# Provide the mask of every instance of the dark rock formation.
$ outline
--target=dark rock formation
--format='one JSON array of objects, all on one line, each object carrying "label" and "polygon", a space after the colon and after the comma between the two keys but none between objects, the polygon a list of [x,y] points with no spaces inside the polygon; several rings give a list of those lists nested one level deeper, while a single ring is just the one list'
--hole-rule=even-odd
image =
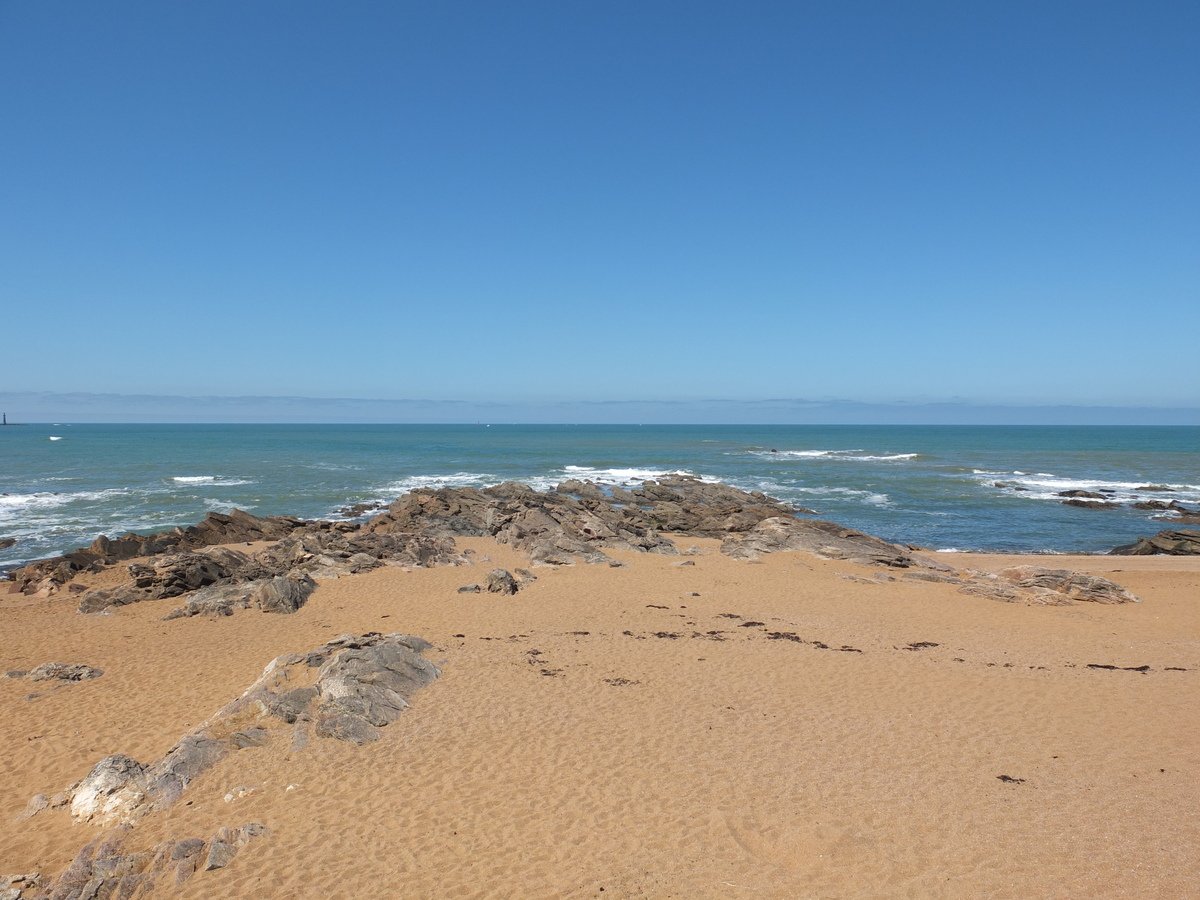
[{"label": "dark rock formation", "polygon": [[1200,555],[1200,531],[1192,530],[1165,530],[1150,538],[1139,538],[1135,543],[1118,547],[1110,551],[1110,555]]},{"label": "dark rock formation", "polygon": [[1086,490],[1073,489],[1059,492],[1055,495],[1060,497],[1075,498],[1106,499],[1105,494]]},{"label": "dark rock formation", "polygon": [[7,549],[13,546],[17,543],[17,540],[13,538],[0,538],[0,550]]},{"label": "dark rock formation", "polygon": [[[1061,504],[1075,507],[1095,509],[1115,509],[1121,507],[1120,503],[1098,500],[1076,499],[1061,500]],[[1102,497],[1105,495],[1097,494],[1093,495]]]},{"label": "dark rock formation", "polygon": [[62,556],[36,562],[10,572],[9,577],[23,593],[32,594],[41,591],[51,593],[81,572],[98,571],[107,566],[136,557],[195,550],[216,545],[278,539],[307,524],[304,520],[286,516],[257,517],[236,508],[228,515],[211,512],[202,522],[187,528],[177,528],[147,536],[130,533],[114,540],[102,535],[87,548],[82,548]]},{"label": "dark rock formation", "polygon": [[488,592],[512,595],[518,592],[519,586],[517,581],[511,573],[504,569],[498,568],[489,572],[486,577],[486,588]]},{"label": "dark rock formation", "polygon": [[458,565],[468,561],[454,550],[453,541],[420,534],[378,534],[341,531],[332,523],[313,523],[251,556],[222,546],[152,559],[148,564],[130,564],[131,581],[115,589],[86,591],[80,598],[79,611],[88,614],[131,603],[190,594],[186,605],[173,611],[168,618],[201,615],[229,615],[236,609],[256,607],[266,612],[293,613],[302,606],[317,586],[313,578],[333,578],[366,571],[385,565],[407,566]]}]

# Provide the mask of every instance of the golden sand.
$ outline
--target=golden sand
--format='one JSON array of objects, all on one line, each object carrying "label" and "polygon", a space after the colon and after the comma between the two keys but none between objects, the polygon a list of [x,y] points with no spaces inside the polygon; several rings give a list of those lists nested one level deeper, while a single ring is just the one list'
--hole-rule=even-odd
[{"label": "golden sand", "polygon": [[[147,763],[250,685],[274,656],[313,648],[345,632],[402,631],[430,640],[443,674],[376,743],[360,747],[319,738],[293,750],[288,728],[275,729],[270,745],[235,752],[193,782],[175,808],[141,819],[126,840],[132,850],[258,821],[271,829],[221,870],[198,873],[180,887],[164,878],[152,896],[247,898],[663,897],[700,898],[1186,898],[1200,894],[1200,559],[1111,557],[1054,558],[1054,564],[1108,576],[1143,598],[1141,605],[1033,607],[959,594],[952,584],[865,584],[842,577],[872,570],[795,552],[738,562],[717,553],[718,542],[682,538],[705,552],[688,558],[612,553],[626,565],[546,568],[516,597],[455,592],[496,565],[512,569],[528,562],[486,538],[458,542],[478,553],[475,568],[393,569],[322,583],[307,605],[291,617],[246,610],[224,618],[160,619],[180,601],[163,599],[82,617],[66,591],[46,600],[0,594],[0,670],[31,668],[43,662],[85,663],[105,670],[99,679],[63,686],[0,678],[0,874],[34,871],[55,876],[98,831],[55,809],[21,820],[30,796],[62,791],[108,754],[125,753]],[[993,570],[1029,558],[955,555],[945,562]]]}]

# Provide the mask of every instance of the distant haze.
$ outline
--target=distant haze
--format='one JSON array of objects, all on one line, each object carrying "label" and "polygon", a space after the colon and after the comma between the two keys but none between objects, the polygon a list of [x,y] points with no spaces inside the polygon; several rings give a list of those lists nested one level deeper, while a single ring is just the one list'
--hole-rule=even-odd
[{"label": "distant haze", "polygon": [[78,393],[0,392],[0,405],[12,422],[149,423],[431,423],[696,424],[931,424],[1200,425],[1200,408],[1151,408],[1100,406],[1013,406],[974,404],[965,402],[877,403],[791,399],[574,402],[493,402],[249,396],[237,397],[203,397]]}]

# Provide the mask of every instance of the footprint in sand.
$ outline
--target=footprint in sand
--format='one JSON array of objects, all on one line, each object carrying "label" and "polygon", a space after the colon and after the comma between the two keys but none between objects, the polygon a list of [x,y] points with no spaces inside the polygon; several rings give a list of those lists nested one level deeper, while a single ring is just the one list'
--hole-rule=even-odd
[{"label": "footprint in sand", "polygon": [[754,817],[726,817],[726,825],[735,842],[750,855],[759,860],[797,872],[817,872],[831,866],[844,867],[861,865],[871,856],[875,841],[851,826],[833,822],[774,821],[770,822]]}]

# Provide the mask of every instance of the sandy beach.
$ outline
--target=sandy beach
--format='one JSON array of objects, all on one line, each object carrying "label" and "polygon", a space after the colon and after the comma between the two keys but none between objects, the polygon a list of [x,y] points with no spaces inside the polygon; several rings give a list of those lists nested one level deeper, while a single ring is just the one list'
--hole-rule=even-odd
[{"label": "sandy beach", "polygon": [[[296,748],[288,726],[272,725],[270,742],[231,754],[194,781],[175,807],[140,819],[123,841],[137,851],[256,821],[270,829],[226,866],[137,896],[224,897],[506,897],[1023,898],[1186,897],[1200,894],[1200,614],[1200,559],[1056,556],[1054,564],[1109,577],[1143,598],[1142,604],[1030,606],[959,594],[952,584],[855,581],[871,568],[801,552],[773,553],[751,562],[723,556],[716,540],[679,538],[702,552],[688,557],[609,551],[625,565],[538,566],[537,579],[514,596],[457,593],[489,568],[528,566],[527,557],[485,537],[458,541],[475,552],[475,567],[387,568],[322,583],[307,605],[289,617],[242,609],[232,616],[161,621],[173,601],[145,602],[86,617],[66,591],[47,598],[0,594],[1,668],[22,670],[50,661],[98,666],[104,676],[71,685],[0,678],[0,873],[58,874],[100,830],[53,809],[21,819],[30,797],[63,791],[110,753],[148,762],[251,685],[274,656],[312,649],[341,634],[398,631],[426,638],[443,673],[375,743],[359,746],[320,738]],[[948,554],[953,565],[992,570],[1030,558]],[[107,572],[79,578],[90,587],[117,576]]]}]

